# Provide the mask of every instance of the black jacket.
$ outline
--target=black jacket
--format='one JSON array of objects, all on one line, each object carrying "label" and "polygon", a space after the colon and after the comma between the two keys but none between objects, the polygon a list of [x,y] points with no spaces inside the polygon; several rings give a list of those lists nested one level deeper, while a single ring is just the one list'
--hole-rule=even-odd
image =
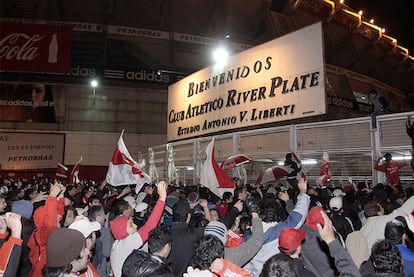
[{"label": "black jacket", "polygon": [[183,222],[174,222],[170,230],[172,238],[171,251],[168,258],[168,261],[176,277],[177,276],[181,276],[185,273],[187,268],[190,264],[194,253],[194,246],[197,241],[204,236],[204,227],[194,228],[188,227],[187,223]]}]

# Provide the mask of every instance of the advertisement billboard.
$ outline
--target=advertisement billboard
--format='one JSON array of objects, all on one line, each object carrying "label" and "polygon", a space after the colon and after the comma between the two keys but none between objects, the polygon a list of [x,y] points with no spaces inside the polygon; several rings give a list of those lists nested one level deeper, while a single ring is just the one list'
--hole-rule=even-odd
[{"label": "advertisement billboard", "polygon": [[0,162],[2,170],[20,170],[50,168],[56,168],[58,163],[63,163],[65,138],[65,134],[37,133],[2,132],[0,135]]},{"label": "advertisement billboard", "polygon": [[72,33],[72,28],[69,26],[56,26],[37,24],[11,23],[5,22],[0,22],[0,70],[9,71],[44,72],[65,73],[69,71],[71,63]]},{"label": "advertisement billboard", "polygon": [[29,83],[7,82],[0,82],[0,121],[11,122],[28,122],[51,123],[63,122],[64,118],[65,100],[65,96],[63,86],[57,85],[53,85],[42,83]]}]

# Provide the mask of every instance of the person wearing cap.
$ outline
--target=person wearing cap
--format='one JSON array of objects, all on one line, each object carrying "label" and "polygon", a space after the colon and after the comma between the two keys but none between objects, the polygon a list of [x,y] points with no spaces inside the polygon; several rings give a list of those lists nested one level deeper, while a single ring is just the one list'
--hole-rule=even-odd
[{"label": "person wearing cap", "polygon": [[376,242],[373,246],[371,252],[370,259],[369,263],[372,265],[371,272],[363,276],[366,277],[382,276],[386,277],[393,277],[414,276],[412,275],[405,275],[403,272],[403,261],[400,253],[395,245],[391,241],[384,239]]},{"label": "person wearing cap", "polygon": [[30,249],[29,258],[32,264],[32,268],[29,275],[36,277],[41,276],[41,272],[47,260],[46,249],[47,240],[52,231],[59,227],[61,218],[63,217],[64,209],[64,194],[66,187],[56,180],[55,183],[50,186],[50,193],[46,200],[45,205],[36,209],[33,215],[35,225],[35,229],[29,239],[28,246]]},{"label": "person wearing cap", "polygon": [[36,275],[46,277],[65,276],[79,276],[80,272],[85,270],[87,267],[89,252],[85,245],[85,239],[82,233],[77,230],[66,228],[57,228],[49,235],[46,247],[47,261],[42,271],[42,275]]},{"label": "person wearing cap", "polygon": [[[95,232],[101,230],[101,225],[97,222],[90,222],[89,219],[83,216],[78,216],[72,224],[67,228],[80,231],[85,238],[86,247],[90,254],[95,245],[96,239],[96,234]],[[80,276],[85,276],[83,277],[90,276],[99,277],[98,273],[93,265],[90,260],[90,255],[88,255],[88,262],[87,269],[82,272]]]},{"label": "person wearing cap", "polygon": [[27,245],[29,239],[35,227],[32,218],[33,209],[33,205],[31,201],[25,200],[19,200],[14,202],[13,203],[11,209],[13,213],[21,215],[22,232],[21,237],[23,241],[22,246],[22,252],[20,260],[19,268],[16,276],[28,276],[31,269],[31,264],[29,258],[30,249]]},{"label": "person wearing cap", "polygon": [[[348,252],[344,248],[343,243],[336,239],[334,229],[331,221],[325,211],[320,206],[314,206],[309,212],[303,229],[306,233],[306,237],[301,249],[302,257],[310,271],[317,276],[336,276],[334,271],[338,271],[340,274],[347,274],[347,276],[361,276],[359,271]],[[332,265],[332,257],[334,260],[334,265]],[[322,239],[324,243],[320,243]]]},{"label": "person wearing cap", "polygon": [[89,208],[88,217],[91,222],[97,222],[102,226],[96,239],[95,248],[91,260],[93,261],[93,265],[101,277],[102,276],[108,276],[109,268],[109,259],[111,252],[112,245],[114,240],[110,231],[109,228],[105,227],[106,216],[105,215],[103,206],[93,206]]},{"label": "person wearing cap", "polygon": [[403,271],[406,276],[414,276],[414,251],[407,246],[408,235],[407,235],[405,218],[400,217],[396,217],[398,218],[394,219],[386,224],[385,232],[384,236],[389,242],[397,247],[401,255],[403,266]]},{"label": "person wearing cap", "polygon": [[[21,234],[22,230],[21,217],[19,214],[11,213],[10,212],[0,216],[0,275],[5,277],[10,276],[17,276],[17,272],[19,267],[19,263],[22,250],[22,243]],[[7,228],[11,229],[11,233],[9,237],[9,234]]]},{"label": "person wearing cap", "polygon": [[157,191],[159,195],[159,198],[152,212],[144,226],[139,229],[137,227],[129,216],[123,215],[119,216],[111,221],[110,222],[110,229],[115,239],[111,252],[110,260],[111,268],[115,277],[120,277],[122,273],[122,266],[128,255],[132,253],[132,251],[139,248],[147,241],[150,231],[156,227],[163,213],[165,203],[167,186],[165,181],[160,181],[157,185]]},{"label": "person wearing cap", "polygon": [[[306,193],[307,189],[307,181],[301,178],[298,183],[299,194],[297,197],[297,201],[293,209],[285,220],[278,222],[276,221],[263,223],[264,235],[264,242],[257,254],[243,267],[255,276],[259,275],[262,270],[263,264],[272,256],[278,253],[278,239],[282,230],[286,228],[300,228],[302,225],[308,213],[310,201],[310,196]],[[286,201],[290,200],[287,193],[281,193],[280,196]]]},{"label": "person wearing cap", "polygon": [[285,228],[281,233],[279,237],[279,250],[284,253],[290,256],[294,260],[295,265],[300,277],[301,276],[315,277],[316,275],[311,272],[307,267],[303,259],[300,257],[302,248],[302,243],[306,237],[305,231],[301,229],[289,228]]},{"label": "person wearing cap", "polygon": [[135,208],[134,218],[133,219],[138,228],[142,227],[145,223],[148,217],[147,212],[148,204],[144,202],[138,202],[140,203],[136,203]]},{"label": "person wearing cap", "polygon": [[129,204],[132,211],[134,211],[136,204],[136,199],[131,195],[126,195],[128,196],[124,196],[123,199],[124,200]]},{"label": "person wearing cap", "polygon": [[336,231],[340,234],[344,242],[345,241],[346,241],[347,236],[354,231],[354,228],[351,220],[343,214],[343,200],[342,196],[335,196],[329,201],[329,205],[330,209],[328,213],[328,215],[332,222],[334,226]]}]

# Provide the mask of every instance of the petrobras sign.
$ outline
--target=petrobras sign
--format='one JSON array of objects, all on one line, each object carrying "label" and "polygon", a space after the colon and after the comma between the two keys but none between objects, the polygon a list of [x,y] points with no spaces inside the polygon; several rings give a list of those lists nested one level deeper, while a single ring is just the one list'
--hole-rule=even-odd
[{"label": "petrobras sign", "polygon": [[173,141],[241,128],[318,115],[326,113],[325,80],[325,73],[322,24],[318,23],[247,50],[231,57],[225,66],[214,65],[201,70],[169,86],[168,92],[167,135],[168,141]]},{"label": "petrobras sign", "polygon": [[42,168],[56,168],[57,163],[63,163],[63,159],[65,138],[65,134],[39,133],[27,133],[5,132],[0,133],[0,160],[1,168],[5,170],[41,169]]}]

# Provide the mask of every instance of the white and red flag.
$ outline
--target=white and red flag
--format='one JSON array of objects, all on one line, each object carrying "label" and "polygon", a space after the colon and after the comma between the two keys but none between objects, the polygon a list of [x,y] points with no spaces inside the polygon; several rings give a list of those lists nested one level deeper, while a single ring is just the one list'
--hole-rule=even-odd
[{"label": "white and red flag", "polygon": [[255,184],[263,184],[268,182],[272,182],[280,179],[288,175],[293,172],[294,169],[289,166],[285,166],[281,165],[279,166],[273,166],[268,168],[260,174],[256,180]]},{"label": "white and red flag", "polygon": [[301,174],[301,178],[304,178],[304,180],[307,180],[306,173],[307,175],[307,172],[303,165],[301,160],[298,155],[294,152],[291,152],[293,157],[293,158],[296,162],[300,168],[301,170],[300,169]]},{"label": "white and red flag", "polygon": [[56,174],[55,174],[58,179],[67,179],[67,173],[68,169],[65,165],[58,163],[57,165]]},{"label": "white and red flag", "polygon": [[78,184],[79,182],[79,173],[80,165],[83,159],[83,156],[81,156],[79,161],[76,163],[71,172],[70,177],[70,184]]},{"label": "white and red flag", "polygon": [[214,157],[214,137],[211,142],[207,145],[206,150],[206,160],[205,160],[202,168],[201,177],[200,183],[204,186],[208,188],[216,195],[221,198],[224,192],[228,191],[233,193],[235,188],[232,180],[227,174],[217,163]]},{"label": "white and red flag", "polygon": [[323,152],[322,161],[322,163],[320,167],[320,174],[319,181],[321,185],[323,185],[329,180],[331,176],[330,165],[329,156],[327,152]]},{"label": "white and red flag", "polygon": [[242,154],[239,154],[228,157],[227,159],[222,162],[221,166],[224,170],[236,168],[237,166],[242,165],[251,161],[251,159],[246,155]]},{"label": "white and red flag", "polygon": [[113,155],[112,159],[109,164],[108,171],[106,177],[106,182],[113,186],[117,186],[126,185],[136,184],[136,191],[139,191],[145,183],[151,183],[151,178],[143,170],[142,165],[133,160],[126,147],[124,142],[123,137],[124,130],[123,130],[118,141],[118,143]]}]

